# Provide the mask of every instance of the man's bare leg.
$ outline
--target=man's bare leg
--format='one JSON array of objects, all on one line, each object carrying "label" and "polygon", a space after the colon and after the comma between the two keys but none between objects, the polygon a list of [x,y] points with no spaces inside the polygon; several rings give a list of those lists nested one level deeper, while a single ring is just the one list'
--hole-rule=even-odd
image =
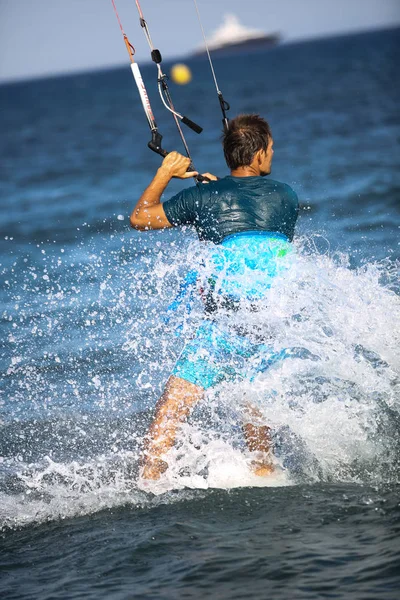
[{"label": "man's bare leg", "polygon": [[168,469],[168,464],[161,458],[174,444],[179,426],[187,419],[194,404],[200,400],[204,393],[203,389],[179,377],[171,376],[168,380],[163,394],[157,402],[155,414],[146,436],[142,454],[143,478],[156,480]]},{"label": "man's bare leg", "polygon": [[[274,472],[274,467],[271,461],[271,448],[272,444],[271,435],[271,429],[265,425],[255,425],[252,423],[247,423],[243,425],[243,430],[246,443],[247,446],[250,451],[258,454],[257,458],[252,461],[252,465],[254,473],[259,476],[265,476]],[[248,415],[255,421],[262,419],[262,415],[255,407],[248,405],[247,410]]]}]

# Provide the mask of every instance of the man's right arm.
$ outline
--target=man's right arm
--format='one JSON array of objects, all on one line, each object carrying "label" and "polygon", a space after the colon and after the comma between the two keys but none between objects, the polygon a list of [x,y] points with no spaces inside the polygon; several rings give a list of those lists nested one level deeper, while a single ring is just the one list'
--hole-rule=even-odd
[{"label": "man's right arm", "polygon": [[190,164],[190,159],[176,152],[171,152],[165,157],[161,166],[150,184],[143,193],[140,198],[130,216],[130,223],[132,227],[142,231],[166,228],[174,226],[166,217],[161,201],[161,197],[171,179],[175,177],[182,179],[190,178],[197,175],[197,171],[187,172],[187,169]]}]

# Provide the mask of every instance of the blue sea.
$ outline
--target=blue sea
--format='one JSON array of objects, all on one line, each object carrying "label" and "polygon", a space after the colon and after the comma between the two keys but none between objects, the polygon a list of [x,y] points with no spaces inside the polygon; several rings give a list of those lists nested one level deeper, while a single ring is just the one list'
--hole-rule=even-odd
[{"label": "blue sea", "polygon": [[[279,46],[261,53],[243,54],[214,60],[220,87],[231,106],[230,114],[257,112],[269,120],[275,141],[272,177],[294,187],[301,203],[293,259],[286,273],[277,278],[259,312],[232,314],[232,318],[259,329],[276,352],[289,347],[292,354],[252,380],[226,383],[208,392],[179,433],[177,443],[168,456],[169,469],[157,483],[146,486],[138,478],[138,455],[156,402],[184,344],[201,318],[201,302],[195,297],[191,312],[183,305],[166,323],[167,307],[188,271],[203,262],[211,248],[198,242],[191,229],[143,233],[129,229],[129,214],[161,162],[147,147],[150,135],[129,68],[0,85],[1,278],[0,397],[0,596],[6,599],[187,599],[208,598],[397,600],[400,587],[400,343],[399,261],[400,257],[400,130],[398,68],[400,61],[400,29],[382,31]],[[188,60],[194,79],[187,86],[170,85],[176,108],[205,128],[200,136],[188,130],[187,138],[197,170],[227,175],[220,143],[221,114],[207,61],[200,58]],[[252,476],[240,426],[246,401],[254,403],[273,430],[276,473],[267,479]],[[166,149],[182,150],[175,126],[157,96],[155,66],[138,58]],[[173,181],[164,198],[187,186],[189,182]]]}]

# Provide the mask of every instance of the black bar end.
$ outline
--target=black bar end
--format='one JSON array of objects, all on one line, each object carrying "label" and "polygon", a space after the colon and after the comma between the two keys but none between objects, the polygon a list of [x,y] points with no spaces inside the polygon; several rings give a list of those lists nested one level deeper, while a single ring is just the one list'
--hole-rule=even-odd
[{"label": "black bar end", "polygon": [[187,118],[188,117],[183,116],[181,120],[186,125],[191,129],[197,133],[200,134],[203,130],[203,128],[198,125],[194,122]]}]

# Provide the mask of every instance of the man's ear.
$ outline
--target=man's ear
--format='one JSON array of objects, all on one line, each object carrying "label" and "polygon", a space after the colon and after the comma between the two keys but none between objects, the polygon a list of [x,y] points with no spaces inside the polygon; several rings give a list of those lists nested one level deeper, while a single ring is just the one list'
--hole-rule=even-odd
[{"label": "man's ear", "polygon": [[257,153],[257,160],[259,165],[260,165],[264,162],[266,154],[266,152],[262,149],[260,149]]}]

